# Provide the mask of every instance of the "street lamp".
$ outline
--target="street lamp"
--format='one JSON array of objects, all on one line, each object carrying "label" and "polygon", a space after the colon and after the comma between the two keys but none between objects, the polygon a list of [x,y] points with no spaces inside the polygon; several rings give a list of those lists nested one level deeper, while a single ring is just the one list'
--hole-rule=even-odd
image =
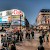
[{"label": "street lamp", "polygon": [[21,11],[20,12],[20,33],[21,31],[21,18],[23,15]]},{"label": "street lamp", "polygon": [[21,30],[21,14],[20,16],[20,32]]}]

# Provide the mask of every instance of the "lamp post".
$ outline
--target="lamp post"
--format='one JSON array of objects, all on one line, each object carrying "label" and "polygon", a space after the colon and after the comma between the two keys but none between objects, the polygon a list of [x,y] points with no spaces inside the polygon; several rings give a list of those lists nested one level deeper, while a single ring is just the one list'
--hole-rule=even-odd
[{"label": "lamp post", "polygon": [[23,15],[21,11],[20,12],[20,33],[21,31],[21,18]]},{"label": "lamp post", "polygon": [[21,13],[20,15],[20,33],[21,31]]}]

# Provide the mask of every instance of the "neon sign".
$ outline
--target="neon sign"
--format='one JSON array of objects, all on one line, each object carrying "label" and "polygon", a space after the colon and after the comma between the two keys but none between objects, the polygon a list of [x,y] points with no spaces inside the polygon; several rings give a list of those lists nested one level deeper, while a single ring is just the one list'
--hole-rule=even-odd
[{"label": "neon sign", "polygon": [[12,15],[23,15],[22,11],[18,10],[12,10]]}]

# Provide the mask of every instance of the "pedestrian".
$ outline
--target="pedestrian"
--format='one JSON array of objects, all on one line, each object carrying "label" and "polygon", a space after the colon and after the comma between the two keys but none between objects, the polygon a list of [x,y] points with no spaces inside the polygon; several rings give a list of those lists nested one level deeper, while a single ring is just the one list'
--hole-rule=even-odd
[{"label": "pedestrian", "polygon": [[30,39],[30,30],[28,30],[28,39]]},{"label": "pedestrian", "polygon": [[6,50],[3,45],[1,50]]},{"label": "pedestrian", "polygon": [[5,47],[7,47],[7,42],[4,42],[3,45]]},{"label": "pedestrian", "polygon": [[20,35],[19,30],[16,32],[17,36],[17,42],[19,42],[19,39]]},{"label": "pedestrian", "polygon": [[45,38],[43,37],[45,37],[45,33],[43,29],[42,30],[42,37],[44,42],[45,42]]},{"label": "pedestrian", "polygon": [[28,39],[30,39],[30,30],[27,30],[26,37]]},{"label": "pedestrian", "polygon": [[41,44],[39,47],[38,45],[38,50],[44,50],[44,48]]},{"label": "pedestrian", "polygon": [[16,47],[12,42],[10,50],[16,50]]},{"label": "pedestrian", "polygon": [[34,32],[35,31],[31,30],[31,34],[33,39],[34,39]]},{"label": "pedestrian", "polygon": [[28,39],[28,32],[26,32],[26,39]]},{"label": "pedestrian", "polygon": [[49,32],[47,30],[46,37],[47,42],[49,42]]},{"label": "pedestrian", "polygon": [[23,32],[23,40],[27,39],[26,38],[26,30],[21,31]]},{"label": "pedestrian", "polygon": [[23,38],[23,33],[24,32],[20,31],[20,42],[22,42]]},{"label": "pedestrian", "polygon": [[43,44],[43,40],[42,36],[39,36],[39,41],[41,46]]},{"label": "pedestrian", "polygon": [[2,49],[0,50],[6,50],[3,44],[2,45]]}]

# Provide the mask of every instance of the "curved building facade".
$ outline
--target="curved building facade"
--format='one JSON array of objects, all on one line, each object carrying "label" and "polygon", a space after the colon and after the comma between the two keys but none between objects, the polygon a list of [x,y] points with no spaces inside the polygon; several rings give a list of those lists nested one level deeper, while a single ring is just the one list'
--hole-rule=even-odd
[{"label": "curved building facade", "polygon": [[37,25],[37,29],[49,29],[50,25],[50,9],[44,9],[40,10],[40,11],[36,20]]},{"label": "curved building facade", "polygon": [[6,28],[7,26],[7,28],[11,26],[11,27],[15,26],[13,27],[20,26],[20,16],[21,18],[21,26],[25,26],[25,15],[23,11],[16,9],[10,9],[12,10],[0,11],[0,29],[1,27]]}]

